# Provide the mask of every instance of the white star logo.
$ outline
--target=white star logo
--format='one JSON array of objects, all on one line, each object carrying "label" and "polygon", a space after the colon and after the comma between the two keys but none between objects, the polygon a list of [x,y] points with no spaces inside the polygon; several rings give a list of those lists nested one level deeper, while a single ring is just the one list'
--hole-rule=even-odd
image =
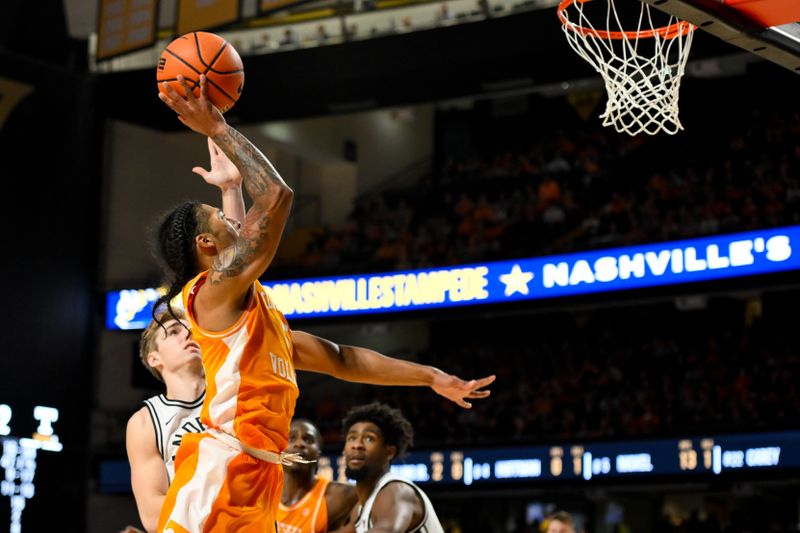
[{"label": "white star logo", "polygon": [[529,293],[528,283],[534,278],[534,272],[523,272],[521,268],[518,264],[515,264],[510,273],[498,276],[500,280],[506,287],[504,293],[506,297],[510,296],[518,292],[524,295],[528,295]]}]

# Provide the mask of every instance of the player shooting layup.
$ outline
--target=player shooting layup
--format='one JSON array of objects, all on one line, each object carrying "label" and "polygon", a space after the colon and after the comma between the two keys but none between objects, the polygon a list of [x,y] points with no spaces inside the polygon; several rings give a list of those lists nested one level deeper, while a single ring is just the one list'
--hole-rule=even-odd
[{"label": "player shooting layup", "polygon": [[201,97],[194,97],[184,78],[178,77],[188,97],[183,98],[167,85],[159,96],[189,128],[210,138],[239,171],[253,204],[242,221],[231,221],[222,210],[194,202],[182,203],[165,218],[159,230],[159,252],[171,281],[164,303],[181,292],[194,337],[201,348],[208,390],[200,415],[207,432],[185,435],[175,463],[175,478],[167,494],[159,521],[159,530],[176,533],[207,531],[272,531],[284,480],[280,464],[297,458],[285,456],[289,426],[298,392],[294,369],[322,372],[344,380],[383,385],[427,386],[462,406],[470,406],[465,399],[486,397],[490,392],[479,390],[494,381],[494,376],[467,382],[432,367],[392,359],[367,349],[340,345],[290,328],[258,281],[273,258],[291,208],[293,193],[264,155],[240,133],[226,123],[221,113],[208,102],[205,77],[200,77]]}]

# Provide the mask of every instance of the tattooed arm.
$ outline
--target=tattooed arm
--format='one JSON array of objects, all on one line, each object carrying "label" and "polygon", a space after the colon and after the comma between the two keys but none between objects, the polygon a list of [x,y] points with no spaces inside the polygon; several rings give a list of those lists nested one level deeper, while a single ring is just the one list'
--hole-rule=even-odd
[{"label": "tattooed arm", "polygon": [[216,145],[239,170],[245,187],[253,202],[251,209],[247,211],[238,235],[231,244],[219,250],[209,273],[208,281],[197,295],[195,309],[202,327],[214,330],[223,329],[234,322],[246,303],[246,297],[252,284],[266,269],[274,256],[291,208],[293,193],[266,157],[244,136],[226,123],[222,115],[207,99],[205,76],[200,77],[200,97],[195,97],[185,80],[179,76],[177,81],[183,86],[186,97],[182,97],[165,82],[166,93],[160,93],[159,97],[178,114],[178,118],[189,128],[212,139]]},{"label": "tattooed arm", "polygon": [[[232,246],[220,251],[209,274],[209,282],[213,285],[217,284],[242,285],[246,288],[264,272],[274,256],[276,250],[291,208],[293,193],[266,157],[238,131],[228,125],[212,137],[217,145],[240,170],[246,190],[253,201],[253,205],[245,215],[239,237]],[[237,283],[240,277],[244,283]]]}]

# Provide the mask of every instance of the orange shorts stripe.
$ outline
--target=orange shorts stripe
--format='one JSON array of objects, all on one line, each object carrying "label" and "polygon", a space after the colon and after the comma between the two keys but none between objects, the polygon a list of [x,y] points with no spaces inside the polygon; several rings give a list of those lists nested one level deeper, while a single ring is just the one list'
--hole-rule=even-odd
[{"label": "orange shorts stripe", "polygon": [[283,474],[280,466],[255,459],[247,455],[234,450],[207,434],[186,434],[176,459],[176,471],[175,478],[166,496],[159,520],[159,532],[168,532],[171,528],[174,533],[202,533],[215,531],[250,533],[275,533],[275,514],[282,490]]}]

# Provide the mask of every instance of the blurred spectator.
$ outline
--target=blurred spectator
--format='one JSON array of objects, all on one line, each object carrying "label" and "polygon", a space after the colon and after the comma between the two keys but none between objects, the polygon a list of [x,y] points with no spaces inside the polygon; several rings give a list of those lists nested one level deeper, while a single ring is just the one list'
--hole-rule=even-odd
[{"label": "blurred spectator", "polygon": [[442,3],[439,7],[436,12],[435,21],[437,24],[441,24],[445,23],[449,21],[453,18],[449,10],[447,3]]},{"label": "blurred spectator", "polygon": [[296,36],[294,30],[290,28],[286,28],[284,31],[284,36],[282,40],[278,43],[283,47],[296,45],[298,41]]},{"label": "blurred spectator", "polygon": [[543,529],[544,533],[577,533],[575,527],[575,523],[572,517],[566,511],[558,511],[545,518],[543,525]]},{"label": "blurred spectator", "polygon": [[256,44],[255,48],[259,50],[268,51],[275,50],[279,45],[274,41],[269,33],[263,33],[260,42]]},{"label": "blurred spectator", "polygon": [[323,43],[327,41],[331,37],[327,31],[326,27],[322,24],[320,24],[316,31],[315,37],[318,42]]}]

